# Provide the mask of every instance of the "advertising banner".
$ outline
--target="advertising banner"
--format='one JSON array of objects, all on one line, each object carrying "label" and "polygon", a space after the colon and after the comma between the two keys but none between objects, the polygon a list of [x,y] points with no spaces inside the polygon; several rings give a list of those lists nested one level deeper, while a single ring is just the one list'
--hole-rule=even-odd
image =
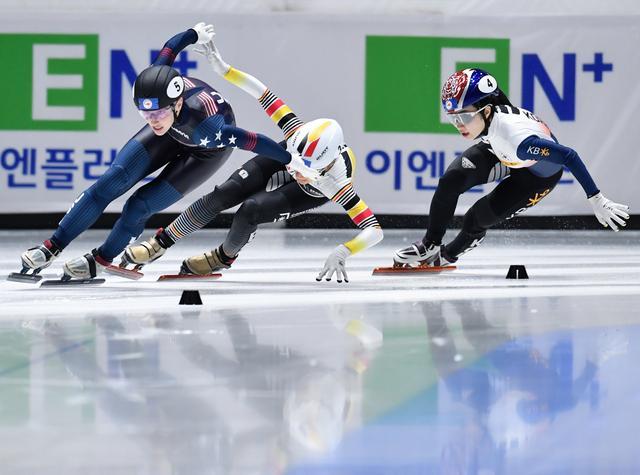
[{"label": "advertising banner", "polygon": [[[640,209],[640,163],[636,155],[635,137],[639,128],[634,114],[640,105],[640,90],[634,79],[640,76],[640,57],[633,52],[640,39],[640,24],[624,17],[520,18],[516,20],[465,17],[316,15],[312,14],[220,15],[204,18],[188,15],[144,14],[144,18],[127,18],[111,13],[69,17],[49,14],[46,20],[11,12],[0,19],[0,59],[2,66],[3,111],[0,115],[0,213],[65,212],[81,192],[97,180],[127,141],[145,124],[132,103],[131,88],[137,74],[153,60],[168,38],[202,20],[215,23],[217,44],[226,62],[261,79],[305,121],[328,116],[339,121],[357,158],[356,189],[376,214],[426,214],[439,178],[453,160],[473,143],[462,138],[443,116],[439,101],[441,84],[455,70],[476,65],[491,72],[513,102],[543,118],[560,142],[577,150],[602,192],[612,199]],[[179,54],[174,65],[182,74],[204,80],[217,89],[234,108],[238,126],[281,140],[283,135],[253,98],[215,74],[203,58],[188,48]],[[550,195],[526,212],[530,215],[591,215],[591,209],[579,184],[566,170],[561,182]],[[252,155],[236,149],[228,163],[202,186],[166,211],[178,212],[220,183]],[[457,214],[461,214],[494,184],[475,187],[460,198]],[[329,204],[317,210],[326,213],[343,213],[337,205]],[[126,199],[126,194],[106,208],[117,213]]]}]

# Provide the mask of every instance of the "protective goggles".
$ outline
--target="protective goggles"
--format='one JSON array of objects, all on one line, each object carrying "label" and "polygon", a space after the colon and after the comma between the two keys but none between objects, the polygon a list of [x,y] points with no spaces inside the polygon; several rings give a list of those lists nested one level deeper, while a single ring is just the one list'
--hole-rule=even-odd
[{"label": "protective goggles", "polygon": [[159,121],[165,119],[173,113],[172,107],[171,105],[160,109],[149,111],[143,110],[139,110],[140,115],[146,120],[155,121]]},{"label": "protective goggles", "polygon": [[454,125],[461,125],[465,126],[469,124],[474,118],[477,114],[484,110],[488,106],[485,106],[476,111],[468,112],[450,113],[446,114],[449,121]]}]

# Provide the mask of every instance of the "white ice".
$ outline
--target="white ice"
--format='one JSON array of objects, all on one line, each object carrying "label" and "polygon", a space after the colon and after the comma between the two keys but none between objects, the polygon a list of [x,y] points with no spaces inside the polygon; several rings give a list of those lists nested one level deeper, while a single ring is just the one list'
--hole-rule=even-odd
[{"label": "white ice", "polygon": [[[596,231],[493,231],[479,248],[460,258],[457,270],[436,275],[372,276],[373,267],[390,265],[393,251],[422,236],[419,230],[388,230],[381,245],[348,259],[349,284],[314,280],[331,249],[354,234],[353,230],[301,230],[263,229],[218,282],[156,282],[158,275],[177,272],[183,258],[219,245],[224,230],[205,230],[172,247],[161,260],[146,267],[142,281],[131,281],[107,275],[107,283],[97,286],[41,288],[36,285],[2,281],[0,285],[0,452],[3,474],[115,474],[286,473],[377,474],[445,473],[456,468],[472,473],[637,473],[640,469],[632,433],[640,417],[636,369],[640,290],[640,232]],[[0,273],[19,271],[19,253],[49,236],[43,231],[1,231]],[[82,234],[43,275],[55,279],[63,262],[100,244],[106,230]],[[203,306],[178,305],[184,289],[200,290]],[[510,264],[526,265],[529,280],[505,280]],[[553,441],[564,444],[564,452],[549,446]],[[613,438],[606,450],[593,450]],[[515,370],[503,362],[512,356]],[[541,469],[526,472],[535,461]]]}]

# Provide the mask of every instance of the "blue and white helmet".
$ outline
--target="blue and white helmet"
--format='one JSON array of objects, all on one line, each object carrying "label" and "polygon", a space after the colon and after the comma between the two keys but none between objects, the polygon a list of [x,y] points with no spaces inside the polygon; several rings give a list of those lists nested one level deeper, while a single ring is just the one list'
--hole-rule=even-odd
[{"label": "blue and white helmet", "polygon": [[483,99],[499,95],[499,90],[497,80],[491,75],[483,70],[475,68],[469,68],[453,73],[447,80],[443,86],[441,96],[442,106],[447,113],[456,113],[467,107],[483,102]]}]

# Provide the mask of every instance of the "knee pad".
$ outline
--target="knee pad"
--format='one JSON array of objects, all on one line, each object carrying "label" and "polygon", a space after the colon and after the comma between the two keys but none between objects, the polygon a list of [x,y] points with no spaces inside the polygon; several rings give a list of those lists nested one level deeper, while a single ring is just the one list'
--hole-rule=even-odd
[{"label": "knee pad", "polygon": [[133,184],[128,182],[130,181],[129,175],[125,169],[120,165],[116,165],[109,168],[90,189],[93,195],[98,198],[103,200],[112,201],[127,191]]},{"label": "knee pad", "polygon": [[128,199],[123,208],[122,217],[123,221],[130,223],[136,223],[146,218],[150,214],[147,200],[142,197],[137,191]]},{"label": "knee pad", "polygon": [[498,218],[490,207],[489,200],[483,198],[474,204],[466,213],[463,220],[463,230],[471,234],[479,234],[487,231],[485,230],[497,224]]},{"label": "knee pad", "polygon": [[245,221],[250,224],[256,225],[259,224],[260,206],[258,202],[254,198],[249,198],[241,205],[237,212],[238,216]]}]

